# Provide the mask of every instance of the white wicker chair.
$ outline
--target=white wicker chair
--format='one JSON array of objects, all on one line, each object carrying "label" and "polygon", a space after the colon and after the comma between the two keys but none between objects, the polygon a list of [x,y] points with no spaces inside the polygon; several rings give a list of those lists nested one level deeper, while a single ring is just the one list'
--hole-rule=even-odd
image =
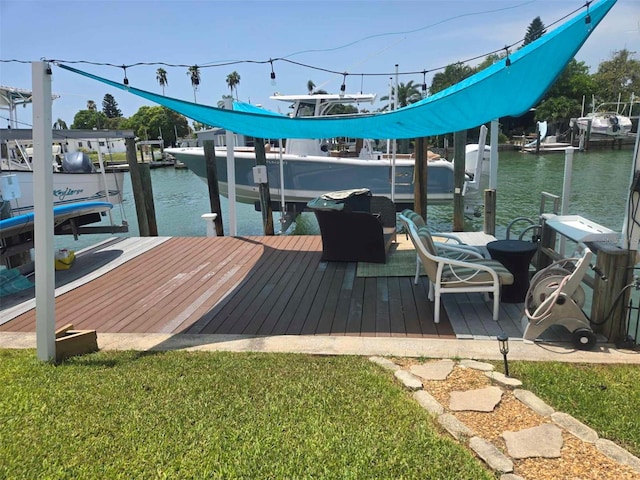
[{"label": "white wicker chair", "polygon": [[[461,246],[453,246],[446,244],[435,244],[427,227],[423,226],[417,228],[412,220],[401,213],[400,219],[403,223],[416,250],[420,262],[430,281],[429,301],[435,301],[434,310],[434,322],[439,324],[440,316],[440,298],[442,294],[448,293],[471,292],[482,292],[486,294],[493,293],[493,319],[497,322],[499,315],[500,286],[513,284],[513,276],[499,261],[486,259],[479,255],[468,250],[464,252],[460,250]],[[466,259],[462,260],[454,257],[466,253]],[[419,276],[415,277],[417,284]]]}]

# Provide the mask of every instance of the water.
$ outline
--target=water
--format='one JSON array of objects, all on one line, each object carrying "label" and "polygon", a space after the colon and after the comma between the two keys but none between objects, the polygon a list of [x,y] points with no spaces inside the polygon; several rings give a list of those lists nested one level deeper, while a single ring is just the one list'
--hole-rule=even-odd
[{"label": "water", "polygon": [[[572,186],[568,214],[580,215],[615,231],[621,231],[624,217],[631,174],[632,149],[594,151],[574,154],[572,176]],[[504,238],[507,224],[516,217],[525,216],[535,219],[539,213],[541,192],[546,191],[561,196],[564,172],[564,154],[552,154],[537,157],[531,154],[510,151],[500,153],[497,198],[496,231],[499,238]],[[207,185],[188,169],[159,168],[151,170],[154,200],[159,236],[206,236],[206,224],[199,216],[210,211]],[[115,206],[113,210],[114,219],[119,222],[123,215],[129,224],[129,232],[121,235],[132,236],[139,235],[134,203],[129,175],[125,175],[124,200],[122,206]],[[238,235],[261,235],[263,231],[261,213],[255,211],[253,205],[237,204]],[[453,210],[450,206],[429,207],[428,216],[430,226],[436,231],[451,231]],[[113,236],[108,234],[95,235],[83,235],[76,242],[69,236],[56,237],[56,248],[68,248],[78,250]],[[298,224],[297,233],[318,233],[313,214],[306,213]],[[465,230],[482,230],[483,224],[482,218],[471,218],[466,221]],[[221,196],[225,232],[229,232],[227,212],[228,200]],[[279,214],[274,212],[274,223],[278,225]]]}]

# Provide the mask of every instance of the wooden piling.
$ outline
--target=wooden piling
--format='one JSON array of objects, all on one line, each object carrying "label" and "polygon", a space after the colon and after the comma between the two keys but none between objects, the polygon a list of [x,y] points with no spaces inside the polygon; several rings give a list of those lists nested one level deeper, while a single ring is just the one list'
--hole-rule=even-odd
[{"label": "wooden piling", "polygon": [[496,207],[497,203],[496,190],[494,189],[484,189],[484,223],[483,230],[486,234],[495,236],[496,218]]},{"label": "wooden piling", "polygon": [[467,131],[454,132],[454,199],[453,204],[454,208],[453,215],[453,231],[464,231],[464,198],[462,194],[465,178],[465,152]]},{"label": "wooden piling", "polygon": [[129,168],[137,216],[140,236],[157,236],[158,234],[153,201],[153,195],[149,164],[138,163],[134,138],[125,138],[126,148],[126,156]]},{"label": "wooden piling", "polygon": [[625,333],[622,328],[625,324],[625,307],[629,301],[630,289],[625,290],[621,298],[617,298],[626,285],[631,283],[633,270],[628,266],[633,264],[634,252],[624,250],[613,244],[603,243],[597,243],[597,259],[596,266],[607,278],[606,282],[596,274],[593,290],[593,300],[591,312],[591,318],[593,330],[606,336],[609,342],[614,343],[624,339]]},{"label": "wooden piling", "polygon": [[214,221],[216,233],[217,236],[224,236],[224,231],[221,210],[220,197],[215,154],[215,146],[213,140],[205,140],[203,143],[205,157],[208,188],[211,213],[216,213],[217,215]]},{"label": "wooden piling", "polygon": [[[271,201],[268,176],[267,179],[267,183],[259,183],[260,205],[262,214],[263,226],[264,235],[274,235],[273,212],[272,213]],[[256,166],[266,166],[265,140],[257,138],[255,140],[255,144]]]}]

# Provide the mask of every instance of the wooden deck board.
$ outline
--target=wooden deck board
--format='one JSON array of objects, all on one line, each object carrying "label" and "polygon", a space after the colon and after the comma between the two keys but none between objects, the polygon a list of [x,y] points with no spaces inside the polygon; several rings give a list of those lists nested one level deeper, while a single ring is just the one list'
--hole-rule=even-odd
[{"label": "wooden deck board", "polygon": [[[467,300],[449,302],[445,294],[440,325],[433,324],[433,303],[428,301],[428,284],[424,276],[416,286],[412,277],[357,277],[356,263],[320,262],[322,245],[320,236],[275,236],[271,237],[174,237],[166,239],[126,239],[112,245],[103,245],[88,253],[98,258],[107,258],[114,263],[96,266],[87,279],[73,282],[73,289],[61,286],[55,301],[57,325],[72,322],[77,329],[94,329],[99,332],[202,333],[269,335],[298,334],[453,338],[461,326],[468,335],[479,336],[493,334],[483,324],[494,326],[488,306]],[[0,327],[0,331],[35,331],[35,310],[27,302],[17,306],[25,311]],[[501,324],[511,337],[519,320],[518,306],[501,305]]]}]

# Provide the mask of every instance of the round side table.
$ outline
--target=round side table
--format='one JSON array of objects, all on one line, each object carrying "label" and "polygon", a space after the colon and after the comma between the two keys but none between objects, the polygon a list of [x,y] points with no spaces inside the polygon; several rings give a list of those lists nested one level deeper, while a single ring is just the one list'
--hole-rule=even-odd
[{"label": "round side table", "polygon": [[537,250],[537,244],[520,240],[499,240],[488,243],[486,247],[492,258],[501,262],[512,274],[515,282],[511,285],[503,285],[501,293],[501,301],[507,303],[523,303],[529,287],[529,265],[533,256]]}]

